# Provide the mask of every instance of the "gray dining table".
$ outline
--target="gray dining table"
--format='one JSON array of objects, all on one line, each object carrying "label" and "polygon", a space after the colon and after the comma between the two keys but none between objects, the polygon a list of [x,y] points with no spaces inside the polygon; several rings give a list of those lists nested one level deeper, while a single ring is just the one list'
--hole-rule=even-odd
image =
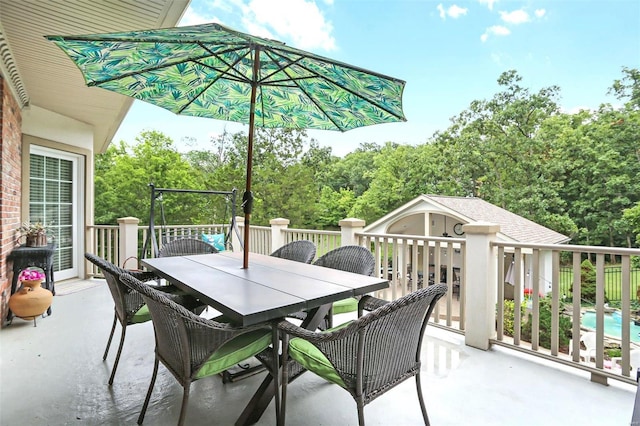
[{"label": "gray dining table", "polygon": [[[143,259],[140,264],[224,314],[233,322],[247,326],[280,318],[304,309],[308,314],[301,326],[314,331],[328,313],[333,302],[387,288],[390,283],[386,279],[362,275],[250,252],[248,268],[242,268],[243,253],[223,252],[222,253]],[[237,420],[236,425],[254,424],[258,421],[274,394],[271,375],[267,375]]]},{"label": "gray dining table", "polygon": [[140,263],[148,269],[227,316],[232,322],[246,326],[281,318],[301,310],[311,310],[345,298],[361,295],[388,287],[388,280],[376,277],[371,277],[255,253],[250,253],[250,263],[248,268],[242,268],[242,253],[222,252],[220,253],[143,259]]}]

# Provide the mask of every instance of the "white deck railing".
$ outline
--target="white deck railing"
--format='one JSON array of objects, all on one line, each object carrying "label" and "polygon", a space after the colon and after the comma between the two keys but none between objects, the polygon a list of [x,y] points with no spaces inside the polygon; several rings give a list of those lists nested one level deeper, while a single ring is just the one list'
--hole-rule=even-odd
[{"label": "white deck railing", "polygon": [[[494,343],[590,372],[592,380],[605,383],[608,377],[635,384],[635,375],[630,372],[640,366],[631,365],[631,351],[640,350],[640,346],[632,342],[630,326],[632,319],[631,300],[636,294],[631,285],[631,256],[640,256],[640,249],[562,245],[523,244],[498,242],[496,225],[469,225],[465,238],[454,238],[364,233],[361,225],[344,222],[341,231],[289,229],[287,219],[274,219],[270,227],[250,226],[250,251],[266,255],[287,242],[303,239],[315,242],[318,256],[344,244],[359,244],[370,248],[376,257],[376,270],[390,281],[390,287],[376,295],[387,300],[394,300],[432,282],[446,282],[450,289],[434,313],[434,325],[464,334],[468,345],[486,349]],[[561,316],[572,320],[573,347],[579,347],[579,335],[587,331],[581,327],[581,314],[584,308],[580,300],[580,264],[586,254],[596,259],[596,301],[593,307],[596,318],[596,356],[594,360],[581,360],[579,350],[572,354],[561,343]],[[91,251],[120,266],[129,258],[140,256],[140,249],[147,236],[147,228],[123,223],[119,226],[93,226],[88,228]],[[620,293],[622,302],[619,310],[622,320],[621,336],[608,335],[605,330],[605,256],[613,256],[621,265]],[[203,232],[208,233],[228,232],[226,225],[169,226],[163,230],[173,237],[198,235]],[[545,349],[540,343],[541,318],[540,310],[541,296],[551,300],[550,343]],[[573,268],[573,301],[566,305],[560,285],[561,258]],[[516,306],[524,304],[526,316],[505,317],[505,299],[511,298]],[[612,360],[606,359],[605,345],[617,344],[621,347],[621,355]],[[239,232],[233,235],[233,249],[237,251],[244,232],[242,221],[238,221]],[[522,330],[530,312],[531,342],[524,340]],[[96,276],[100,273],[87,262],[87,276]],[[524,288],[530,288],[530,300],[524,300]],[[122,241],[136,241],[138,246],[130,247]],[[505,332],[513,321],[513,334]]]},{"label": "white deck railing", "polygon": [[[515,307],[524,304],[531,317],[532,337],[530,343],[522,339],[522,318],[515,314],[513,320],[513,336],[505,336],[504,295],[505,286],[498,286],[497,303],[497,331],[494,343],[512,347],[522,351],[566,364],[579,367],[592,373],[592,381],[605,382],[607,377],[635,383],[635,373],[631,374],[630,355],[632,350],[640,350],[640,346],[631,337],[631,302],[632,298],[631,283],[631,256],[640,256],[640,250],[610,247],[569,245],[522,244],[495,242],[491,245],[497,250],[497,271],[509,270],[504,263],[505,253],[513,252],[513,298]],[[605,257],[620,263],[620,308],[615,310],[620,313],[620,335],[608,334],[605,325],[605,317],[612,309],[605,304]],[[581,294],[581,264],[586,256],[595,257],[596,285],[595,304],[588,309],[595,311],[596,323],[595,329],[587,329],[580,324],[585,309]],[[580,350],[570,354],[567,346],[562,346],[560,335],[562,331],[560,324],[562,317],[571,319],[571,347],[580,348],[580,334],[595,330],[596,340],[595,360],[580,360]],[[546,349],[539,344],[539,334],[541,327],[540,306],[542,294],[551,300],[550,343]],[[565,259],[563,263],[569,263],[573,271],[572,293],[568,294],[561,292],[560,270],[561,259]],[[612,344],[619,344],[621,349],[620,359],[605,359],[605,349]],[[523,300],[524,290],[528,283],[532,289],[530,300]],[[571,299],[570,303],[562,302],[567,297]],[[634,372],[640,365],[633,365]]]}]

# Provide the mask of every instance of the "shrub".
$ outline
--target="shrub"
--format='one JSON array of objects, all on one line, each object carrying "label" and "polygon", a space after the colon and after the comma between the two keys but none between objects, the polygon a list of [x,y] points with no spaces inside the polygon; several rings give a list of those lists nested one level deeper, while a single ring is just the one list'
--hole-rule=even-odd
[{"label": "shrub", "polygon": [[[504,330],[504,335],[512,337],[514,336],[514,310],[515,304],[513,300],[504,300],[504,306],[503,310],[504,314],[504,324],[503,322]],[[521,304],[521,323],[524,318],[525,306]]]},{"label": "shrub", "polygon": [[621,349],[617,348],[611,348],[613,349],[609,349],[605,350],[605,354],[607,355],[609,359],[616,357],[621,357]]},{"label": "shrub", "polygon": [[[581,300],[585,302],[595,303],[596,299],[596,273],[595,269],[593,265],[589,259],[585,259],[581,264],[581,274],[580,278],[581,282]],[[605,293],[605,302],[608,302],[608,299]],[[569,290],[571,292],[574,290],[572,285]]]},{"label": "shrub", "polygon": [[[551,348],[551,298],[543,298],[540,300],[539,331],[539,345],[546,348]],[[570,319],[566,316],[560,315],[559,322],[559,348],[567,348],[572,334],[572,324]],[[522,339],[530,342],[532,337],[532,314],[528,314],[528,321],[523,324],[522,329]]]}]

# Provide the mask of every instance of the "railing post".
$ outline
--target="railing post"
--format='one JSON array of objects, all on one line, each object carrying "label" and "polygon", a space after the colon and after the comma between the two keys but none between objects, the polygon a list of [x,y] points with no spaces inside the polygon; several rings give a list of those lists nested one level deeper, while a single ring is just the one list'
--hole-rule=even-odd
[{"label": "railing post", "polygon": [[466,285],[465,309],[466,313],[465,330],[465,344],[480,349],[487,350],[490,346],[490,339],[495,338],[496,334],[495,322],[496,318],[497,288],[497,251],[491,245],[500,229],[499,225],[486,222],[475,222],[463,225],[463,231],[466,235],[466,254],[465,259]]},{"label": "railing post", "polygon": [[358,245],[358,241],[355,234],[363,232],[366,223],[364,220],[355,218],[347,218],[340,221],[339,225],[341,228],[341,246],[354,245]]},{"label": "railing post", "polygon": [[[242,240],[244,235],[244,217],[242,216],[236,216],[235,219],[236,225],[238,229],[239,236],[234,233],[234,238]],[[238,241],[232,245],[233,250],[231,251],[236,252],[242,252],[242,244],[244,244],[244,241]]]},{"label": "railing post", "polygon": [[[118,265],[124,267],[125,261],[131,257],[138,259],[138,231],[139,219],[134,217],[125,217],[123,218],[118,218],[117,220],[119,228]],[[138,267],[137,262],[134,267],[134,269]]]},{"label": "railing post", "polygon": [[281,247],[286,243],[285,239],[285,235],[283,231],[289,226],[290,220],[283,218],[276,218],[270,220],[271,230],[271,247],[270,251],[272,252]]}]

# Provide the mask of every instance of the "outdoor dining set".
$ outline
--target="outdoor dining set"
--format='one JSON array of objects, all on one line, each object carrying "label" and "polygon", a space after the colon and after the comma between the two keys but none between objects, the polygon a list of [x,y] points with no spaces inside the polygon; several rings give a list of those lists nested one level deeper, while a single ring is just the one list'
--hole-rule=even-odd
[{"label": "outdoor dining set", "polygon": [[[106,361],[117,324],[121,325],[121,338],[108,383],[113,384],[124,344],[127,326],[152,321],[155,337],[155,362],[146,398],[142,401],[138,424],[142,423],[152,395],[160,363],[170,372],[184,389],[178,425],[184,424],[188,405],[191,382],[207,377],[220,375],[254,357],[266,372],[264,379],[236,421],[238,425],[256,423],[273,400],[278,424],[285,424],[287,392],[295,389],[294,380],[308,370],[349,392],[356,402],[359,424],[364,425],[364,406],[408,378],[415,377],[419,402],[425,424],[429,424],[420,382],[420,355],[423,335],[437,301],[447,292],[446,284],[430,285],[391,302],[374,297],[371,293],[388,288],[388,280],[374,276],[375,259],[369,249],[359,246],[343,246],[330,251],[316,259],[316,246],[306,239],[288,243],[268,256],[250,252],[250,267],[242,267],[243,252],[219,251],[203,241],[186,238],[172,241],[162,246],[156,258],[141,259],[142,270],[126,270],[90,253],[84,256],[102,271],[114,301],[115,309],[113,325],[103,357]],[[357,311],[357,319],[340,324],[334,324],[337,314]],[[212,308],[221,314],[212,318],[204,313]]]}]

